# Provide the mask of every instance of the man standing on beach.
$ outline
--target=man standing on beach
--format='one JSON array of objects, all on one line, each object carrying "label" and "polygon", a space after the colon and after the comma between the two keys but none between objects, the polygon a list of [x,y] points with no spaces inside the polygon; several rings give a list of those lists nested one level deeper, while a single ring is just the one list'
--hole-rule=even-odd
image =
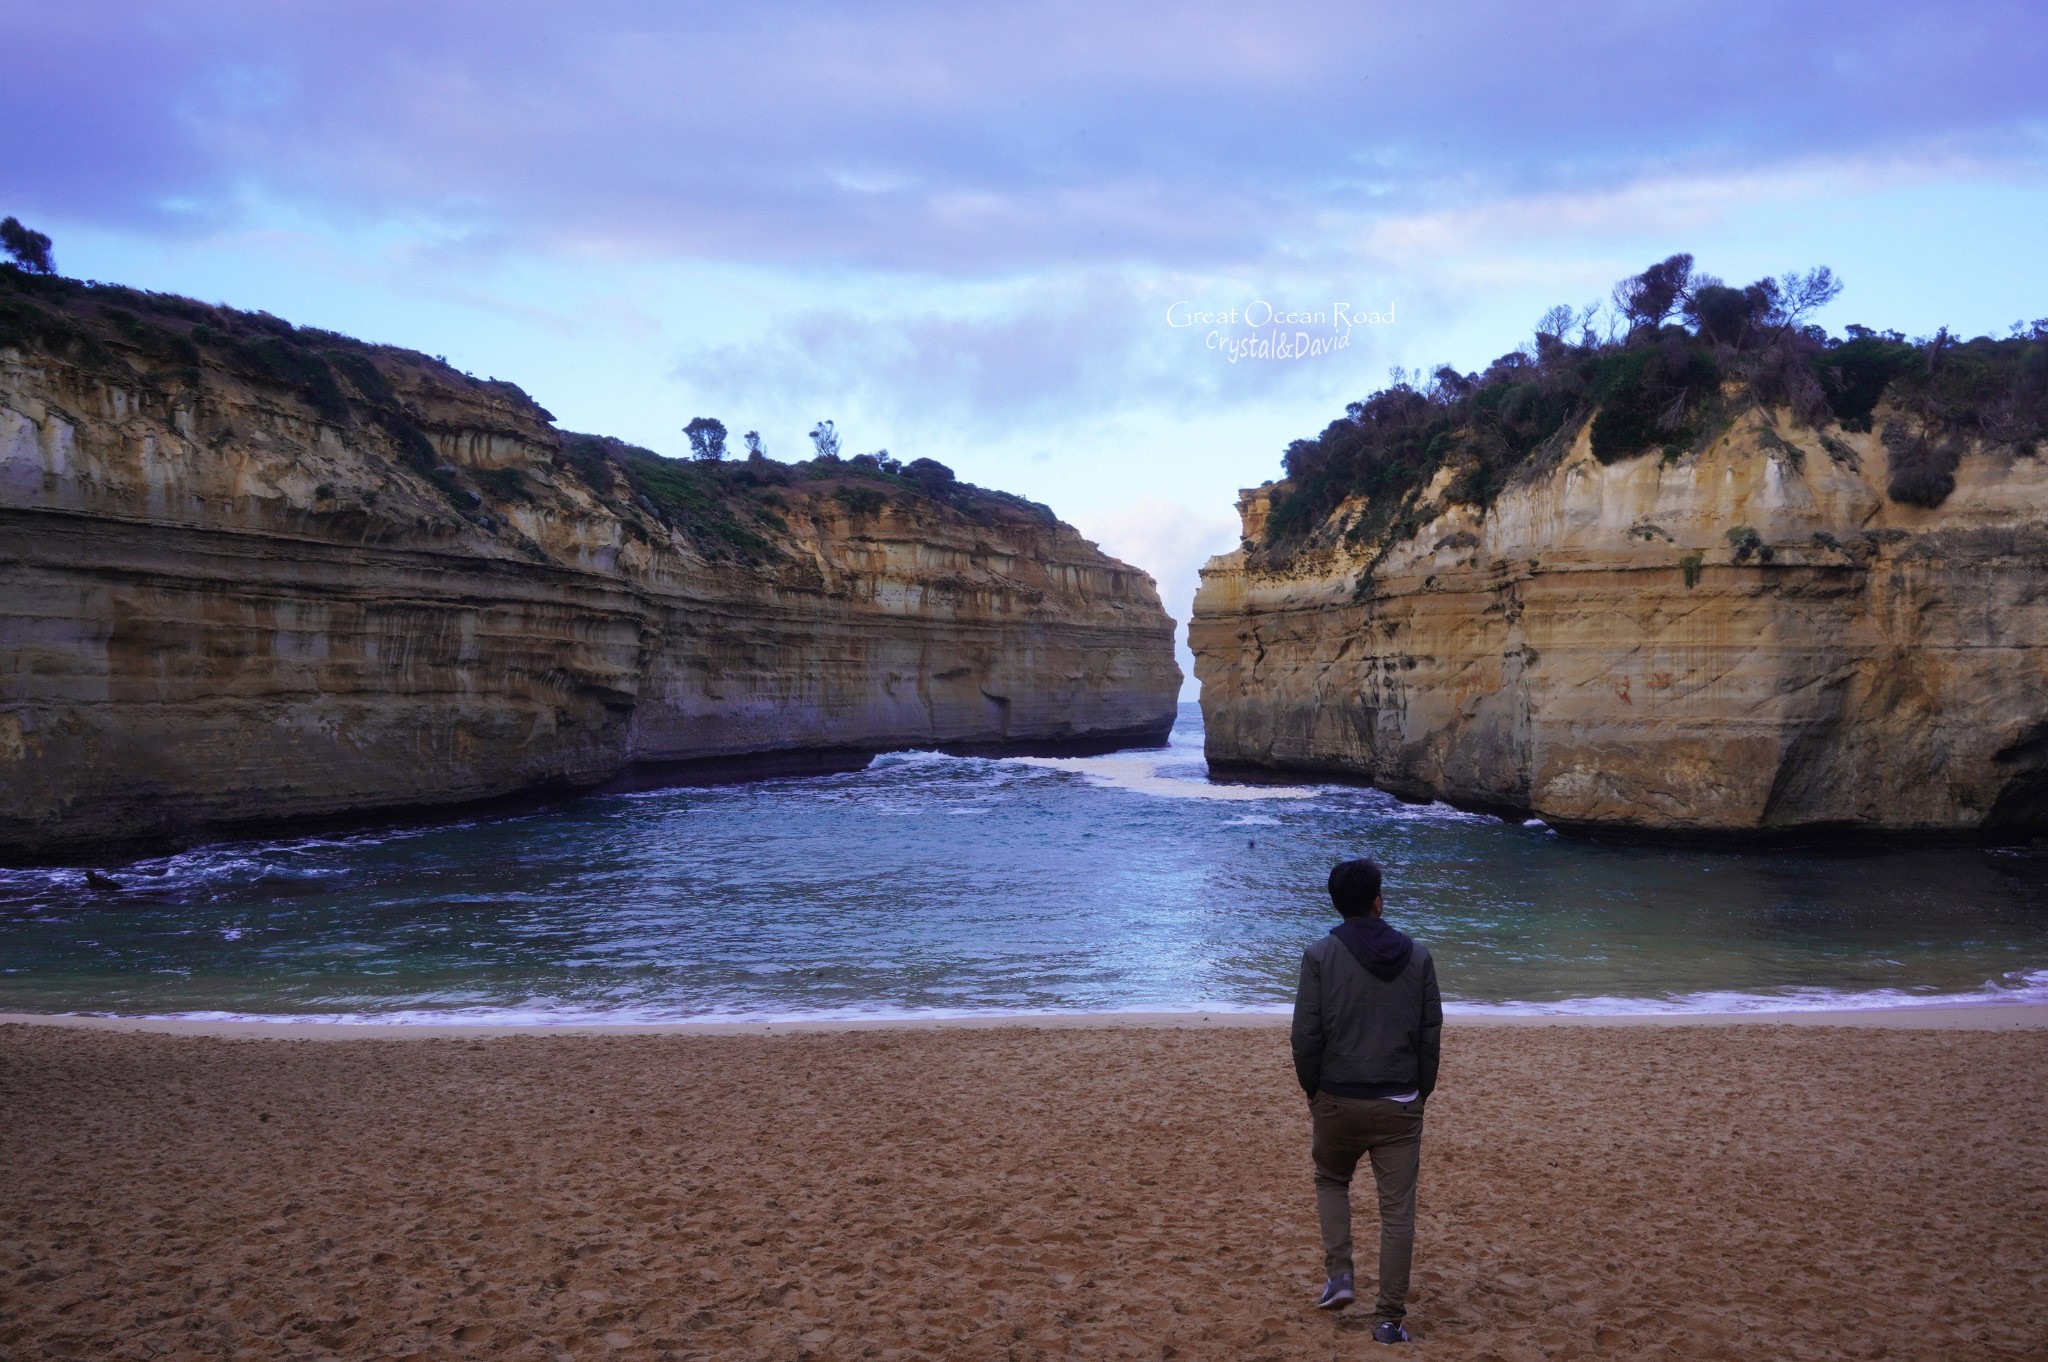
[{"label": "man standing on beach", "polygon": [[1297,1077],[1310,1102],[1317,1205],[1327,1280],[1317,1308],[1340,1310],[1354,1301],[1350,1191],[1353,1170],[1368,1155],[1377,1187],[1381,1233],[1374,1339],[1385,1344],[1409,1341],[1403,1324],[1413,1248],[1417,1178],[1425,1102],[1437,1082],[1442,1013],[1433,961],[1427,950],[1383,921],[1382,872],[1371,858],[1338,863],[1329,876],[1328,891],[1343,922],[1304,952],[1292,1024],[1292,1048]]}]

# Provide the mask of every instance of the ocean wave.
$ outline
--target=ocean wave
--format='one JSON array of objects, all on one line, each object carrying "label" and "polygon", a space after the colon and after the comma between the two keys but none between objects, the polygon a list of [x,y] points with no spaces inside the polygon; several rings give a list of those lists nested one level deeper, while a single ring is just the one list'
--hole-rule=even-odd
[{"label": "ocean wave", "polygon": [[1502,821],[1493,815],[1466,811],[1439,801],[1424,803],[1409,803],[1379,791],[1366,792],[1371,799],[1376,814],[1389,821],[1455,824],[1497,825]]},{"label": "ocean wave", "polygon": [[1972,990],[1953,992],[1918,992],[1893,988],[1864,990],[1794,987],[1775,992],[1706,991],[1649,998],[1605,995],[1545,1001],[1446,1001],[1447,1016],[1618,1016],[1711,1015],[1830,1012],[1993,1005],[2048,1005],[2048,970],[2017,971]]},{"label": "ocean wave", "polygon": [[720,1009],[696,1011],[653,1006],[602,1008],[545,1005],[407,1009],[314,1013],[264,1013],[210,1010],[126,1014],[97,1011],[78,1011],[53,1015],[125,1020],[226,1024],[265,1024],[418,1027],[615,1027],[697,1025],[799,1025],[803,1024],[921,1022],[940,1020],[1019,1020],[1133,1016],[1282,1016],[1290,1010],[1285,1005],[1226,1005],[1222,1006],[1164,1005],[1115,1008],[911,1008],[883,1005],[807,1010]]},{"label": "ocean wave", "polygon": [[[130,1019],[224,1024],[273,1023],[301,1025],[533,1027],[808,1024],[844,1022],[900,1022],[1138,1016],[1271,1017],[1288,1015],[1289,1005],[1163,999],[1125,1007],[908,1007],[880,1004],[814,1009],[724,1007],[704,1009],[646,1004],[605,1007],[559,1003],[307,1013],[263,1013],[209,1010],[148,1013]],[[1792,988],[1777,992],[1712,991],[1652,997],[1607,995],[1543,1001],[1446,1000],[1448,1017],[1585,1017],[1755,1015],[1945,1008],[1992,1005],[2048,1006],[2048,970],[2018,971],[1973,990],[1938,993],[1891,989],[1855,990]],[[64,1015],[114,1017],[128,1014],[81,1011]]]},{"label": "ocean wave", "polygon": [[[1002,758],[956,755],[934,750],[908,749],[878,754],[866,769],[866,773],[912,770],[923,768],[950,767],[965,771],[994,770],[1002,764]],[[848,773],[856,776],[862,772]]]},{"label": "ocean wave", "polygon": [[1009,763],[1080,775],[1099,786],[1164,798],[1230,801],[1302,800],[1316,798],[1324,790],[1311,786],[1260,786],[1214,783],[1169,771],[1186,769],[1185,758],[1176,753],[1157,756],[1121,755],[1077,758],[1027,757],[1005,758]]},{"label": "ocean wave", "polygon": [[[333,863],[363,849],[471,830],[485,820],[470,819],[253,841],[209,843],[173,853],[97,863],[91,868],[116,880],[118,887],[103,892],[116,896],[134,891],[180,894],[224,882],[246,883],[265,880],[314,881],[345,877],[351,873],[346,865]],[[0,901],[16,897],[27,899],[43,894],[73,895],[85,882],[85,866],[0,869]]]}]

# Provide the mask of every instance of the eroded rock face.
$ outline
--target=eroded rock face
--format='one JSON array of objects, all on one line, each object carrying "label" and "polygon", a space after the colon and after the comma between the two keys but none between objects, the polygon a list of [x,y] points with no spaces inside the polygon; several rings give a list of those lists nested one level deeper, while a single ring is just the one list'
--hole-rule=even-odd
[{"label": "eroded rock face", "polygon": [[[1666,463],[1653,455],[1603,467],[1581,440],[1556,468],[1503,494],[1487,514],[1446,506],[1358,587],[1366,555],[1328,546],[1261,572],[1240,552],[1210,560],[1190,627],[1212,764],[1362,777],[1396,794],[1541,817],[1563,828],[1747,834],[1800,829],[1906,830],[1939,833],[2048,827],[2048,469],[2040,459],[1982,452],[1964,457],[1953,495],[1932,511],[1884,499],[1885,453],[1876,435],[1817,435],[1753,414],[1701,454]],[[1247,545],[1259,542],[1271,484],[1242,498]]]},{"label": "eroded rock face", "polygon": [[1179,687],[1169,620],[1148,577],[1029,507],[957,506],[904,495],[858,511],[802,479],[777,489],[769,548],[741,559],[708,554],[617,487],[593,488],[567,463],[549,416],[509,385],[478,383],[435,365],[380,361],[384,378],[442,465],[407,464],[393,432],[316,409],[294,391],[215,366],[123,382],[106,355],[84,363],[23,347],[0,349],[0,855],[75,856],[280,820],[685,777],[732,758],[829,765],[885,748],[1097,746],[1164,741]]}]

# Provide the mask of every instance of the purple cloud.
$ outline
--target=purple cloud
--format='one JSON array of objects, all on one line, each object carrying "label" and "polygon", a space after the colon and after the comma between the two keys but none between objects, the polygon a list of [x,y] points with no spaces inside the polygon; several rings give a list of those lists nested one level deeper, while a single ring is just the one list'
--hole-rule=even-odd
[{"label": "purple cloud", "polygon": [[1330,221],[1493,197],[1826,156],[1950,153],[2038,162],[2048,15],[2031,2],[1790,5],[1613,1],[1550,12],[1500,1],[1425,8],[1351,4],[1115,6],[1052,3],[1023,6],[624,3],[425,5],[409,0],[240,1],[188,8],[75,0],[65,5],[12,3],[5,22],[13,55],[0,97],[6,127],[5,209],[161,229],[235,223],[252,197],[338,220],[418,219],[473,228],[480,251],[507,247],[770,262],[823,261],[944,273],[1139,260],[1186,266],[1277,256]]}]

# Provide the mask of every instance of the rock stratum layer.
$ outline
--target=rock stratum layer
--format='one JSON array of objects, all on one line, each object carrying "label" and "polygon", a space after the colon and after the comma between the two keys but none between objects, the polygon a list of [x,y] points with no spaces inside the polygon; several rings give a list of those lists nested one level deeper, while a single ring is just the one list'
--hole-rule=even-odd
[{"label": "rock stratum layer", "polygon": [[1189,627],[1213,765],[1359,777],[1400,796],[1542,818],[1563,829],[1746,835],[1819,830],[1896,830],[1950,835],[2048,827],[2048,469],[2039,458],[1979,449],[1962,456],[1953,493],[1932,511],[1886,500],[1884,447],[1877,435],[1819,434],[1754,411],[1696,454],[1596,462],[1583,429],[1561,461],[1505,490],[1486,512],[1442,500],[1448,472],[1427,490],[1421,527],[1378,560],[1336,542],[1257,567],[1273,483],[1242,496],[1246,549],[1210,560]]},{"label": "rock stratum layer", "polygon": [[260,824],[687,778],[739,761],[756,770],[843,766],[890,748],[1009,749],[1163,742],[1179,688],[1168,620],[1151,581],[1029,503],[956,485],[930,496],[850,463],[844,479],[760,461],[725,478],[717,505],[679,470],[659,505],[646,478],[668,478],[655,459],[630,478],[603,441],[561,435],[547,414],[511,384],[478,381],[423,357],[169,299],[74,286],[11,302],[0,337],[0,854],[73,858]]}]

